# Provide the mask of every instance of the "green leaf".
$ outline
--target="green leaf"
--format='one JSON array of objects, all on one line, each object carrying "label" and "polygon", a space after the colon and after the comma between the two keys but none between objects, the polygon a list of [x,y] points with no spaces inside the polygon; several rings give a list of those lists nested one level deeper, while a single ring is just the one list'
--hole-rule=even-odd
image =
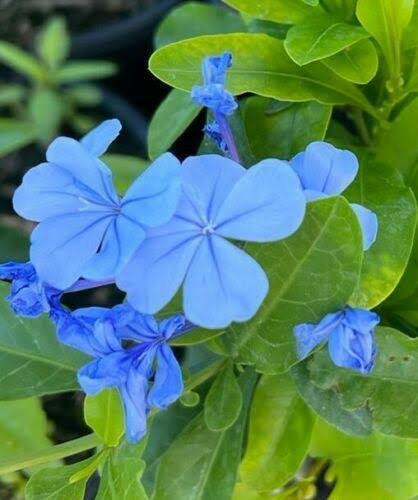
[{"label": "green leaf", "polygon": [[350,202],[361,204],[375,212],[378,218],[378,229],[377,240],[369,250],[365,252],[362,270],[358,286],[350,301],[359,307],[372,308],[381,303],[396,288],[406,268],[412,249],[417,218],[417,210],[415,198],[410,189],[406,187],[399,173],[394,170],[392,165],[375,163],[364,155],[361,159],[361,166],[355,181],[344,194]]},{"label": "green leaf", "polygon": [[111,450],[103,467],[101,475],[100,487],[97,495],[96,500],[147,500],[148,498],[144,488],[140,482],[140,479],[145,468],[145,463],[141,458],[144,446],[143,441],[135,445],[125,442],[118,447]]},{"label": "green leaf", "polygon": [[17,72],[35,81],[44,82],[49,79],[47,71],[37,59],[10,43],[4,41],[0,41],[0,62]]},{"label": "green leaf", "polygon": [[187,391],[182,394],[179,400],[181,404],[187,408],[192,408],[196,406],[200,403],[200,395],[196,392],[191,391]]},{"label": "green leaf", "polygon": [[6,85],[0,85],[0,106],[8,106],[13,105],[20,102],[24,97],[26,93],[26,88],[18,84],[8,84]]},{"label": "green leaf", "polygon": [[17,229],[4,224],[0,224],[0,262],[15,261],[26,261],[29,249],[29,238],[21,229]]},{"label": "green leaf", "polygon": [[158,108],[153,117],[149,126],[148,135],[148,152],[151,159],[155,159],[169,149],[199,114],[201,107],[196,105],[192,100],[190,93],[174,89],[168,95]]},{"label": "green leaf", "polygon": [[410,23],[408,25],[405,30],[403,40],[403,48],[407,50],[412,49],[418,47],[418,3],[415,2]]},{"label": "green leaf", "polygon": [[139,176],[144,172],[149,165],[149,162],[134,156],[115,154],[106,154],[101,158],[111,169],[113,173],[115,186],[118,193],[123,195],[126,191],[136,179]]},{"label": "green leaf", "polygon": [[76,370],[86,362],[88,358],[74,350],[64,346],[56,339],[54,327],[46,315],[38,319],[21,319],[14,314],[5,298],[9,292],[9,284],[0,283],[0,399],[17,399],[32,396],[74,390],[78,388],[76,377]]},{"label": "green leaf", "polygon": [[302,23],[296,25],[289,30],[284,45],[289,56],[299,65],[305,65],[315,61],[329,57],[358,42],[369,37],[368,33],[361,27],[337,21],[330,17],[326,16],[316,16],[309,19]]},{"label": "green leaf", "polygon": [[331,475],[336,476],[337,480],[336,485],[329,498],[331,500],[353,500],[366,499],[393,500],[408,500],[418,494],[418,441],[400,439],[374,433],[371,437],[361,439],[348,436],[318,420],[314,430],[311,454],[314,456],[332,460]]},{"label": "green leaf", "polygon": [[35,135],[32,124],[18,120],[5,118],[0,118],[0,158],[31,143],[35,139]]},{"label": "green leaf", "polygon": [[245,124],[250,147],[257,160],[261,160],[265,158],[277,158],[289,160],[299,152],[304,150],[311,142],[324,139],[332,111],[332,107],[314,102],[300,103],[294,103],[279,112],[271,112],[271,101],[265,98],[253,97],[246,101],[244,110]]},{"label": "green leaf", "polygon": [[48,144],[58,133],[64,112],[63,102],[61,96],[54,91],[41,87],[34,90],[29,100],[29,114],[34,126],[37,137],[43,144]]},{"label": "green leaf", "polygon": [[369,40],[363,40],[346,48],[337,54],[321,61],[322,63],[341,77],[351,82],[358,84],[365,84],[371,81],[376,75],[378,68],[379,60],[377,52],[373,43]]},{"label": "green leaf", "polygon": [[48,423],[39,400],[35,398],[14,401],[0,402],[0,438],[2,445],[0,449],[0,459],[4,459],[18,455],[37,451],[44,448],[48,448],[51,444],[50,440],[47,438],[48,430]]},{"label": "green leaf", "polygon": [[398,331],[390,328],[380,327],[377,331],[376,339],[378,347],[378,352],[375,366],[370,376],[364,376],[354,371],[337,368],[330,360],[326,350],[319,352],[308,361],[308,367],[312,382],[320,388],[334,392],[343,408],[350,411],[365,407],[372,415],[374,429],[385,434],[395,435],[399,437],[412,438],[418,438],[418,422],[416,416],[418,405],[418,400],[416,396],[418,387],[418,340],[410,338]]},{"label": "green leaf", "polygon": [[[83,500],[88,478],[91,474],[85,476],[74,482],[74,475],[89,469],[94,465],[97,460],[97,455],[76,464],[51,468],[43,469],[32,475],[27,484],[25,492],[25,500]],[[95,472],[92,469],[91,473]]]},{"label": "green leaf", "polygon": [[120,398],[116,389],[107,389],[94,396],[86,396],[84,406],[84,415],[86,423],[91,427],[103,442],[107,446],[113,447],[118,445],[120,440],[124,433],[124,416]]},{"label": "green leaf", "polygon": [[245,455],[240,467],[239,473],[241,482],[247,483],[258,492],[272,493],[292,479],[299,469],[308,452],[314,420],[310,411],[296,391],[294,383],[288,374],[283,375],[263,376],[260,380],[254,394],[251,410],[248,441]]},{"label": "green leaf", "polygon": [[308,5],[313,6],[318,6],[319,4],[319,0],[301,0]]},{"label": "green leaf", "polygon": [[356,13],[359,20],[363,26],[377,41],[381,47],[386,59],[392,81],[392,85],[396,87],[400,85],[401,73],[401,44],[403,31],[410,22],[414,5],[414,0],[399,0],[395,2],[392,0],[358,0]]},{"label": "green leaf", "polygon": [[205,424],[203,413],[194,418],[185,428],[164,454],[160,462],[155,489],[153,497],[159,500],[194,500],[206,498],[214,498],[221,500],[230,500],[236,480],[237,472],[241,456],[248,407],[255,381],[255,373],[247,369],[240,378],[240,385],[244,395],[244,403],[239,417],[235,424],[226,431],[214,432],[208,429]]},{"label": "green leaf", "polygon": [[260,1],[248,0],[224,0],[225,3],[238,10],[253,17],[278,23],[289,24],[293,24],[301,22],[306,17],[315,12],[310,3],[303,0],[264,0]]},{"label": "green leaf", "polygon": [[302,225],[295,234],[285,240],[269,244],[248,244],[245,249],[262,266],[270,280],[270,292],[260,309],[254,318],[245,324],[236,324],[227,329],[227,337],[239,355],[238,361],[255,365],[257,370],[266,373],[278,373],[286,371],[297,362],[296,351],[293,329],[296,324],[307,322],[317,322],[327,313],[338,310],[345,306],[357,283],[363,254],[360,229],[356,216],[343,198],[330,198],[308,204],[306,216]]},{"label": "green leaf", "polygon": [[326,421],[335,427],[350,435],[367,436],[372,432],[372,419],[370,413],[367,408],[360,408],[356,410],[347,410],[342,405],[337,392],[330,389],[322,389],[316,386],[311,379],[310,373],[307,364],[309,361],[298,364],[291,369],[291,374],[296,383],[297,389],[300,395],[313,411],[319,415]]},{"label": "green leaf", "polygon": [[86,81],[106,78],[114,75],[117,71],[117,66],[113,63],[106,61],[99,61],[90,60],[86,61],[70,61],[57,71],[56,76],[58,83],[71,83],[81,81]]},{"label": "green leaf", "polygon": [[227,35],[204,36],[169,45],[156,51],[150,59],[150,69],[157,77],[176,88],[188,91],[195,85],[202,83],[201,66],[202,60],[209,54],[217,54],[229,49],[234,55],[234,65],[228,72],[228,89],[235,94],[250,92],[266,97],[287,101],[303,101],[316,100],[325,104],[351,104],[366,110],[373,115],[378,114],[359,89],[352,84],[340,78],[333,72],[320,63],[311,64],[307,67],[299,67],[288,56],[281,40],[262,34],[231,34]]},{"label": "green leaf", "polygon": [[67,31],[65,19],[60,17],[54,17],[49,19],[40,34],[37,44],[37,50],[40,56],[49,68],[55,70],[62,64],[69,55],[70,43],[69,35]]},{"label": "green leaf", "polygon": [[217,376],[208,393],[205,401],[204,412],[205,423],[209,429],[216,432],[225,430],[229,428],[235,423],[239,416],[242,405],[242,395],[241,390],[235,377],[233,364],[229,363]]},{"label": "green leaf", "polygon": [[241,32],[246,32],[247,30],[242,19],[238,14],[218,5],[207,5],[195,2],[187,2],[174,9],[164,18],[157,31],[155,37],[155,46],[158,48],[171,43],[198,36],[215,34]]},{"label": "green leaf", "polygon": [[201,328],[196,328],[196,329],[185,335],[180,336],[170,341],[170,345],[179,346],[190,346],[203,343],[218,337],[224,333],[222,330],[208,330]]},{"label": "green leaf", "polygon": [[89,84],[80,84],[76,86],[66,89],[65,95],[73,102],[77,105],[85,107],[94,107],[98,105],[102,102],[102,94],[101,90],[97,86]]}]

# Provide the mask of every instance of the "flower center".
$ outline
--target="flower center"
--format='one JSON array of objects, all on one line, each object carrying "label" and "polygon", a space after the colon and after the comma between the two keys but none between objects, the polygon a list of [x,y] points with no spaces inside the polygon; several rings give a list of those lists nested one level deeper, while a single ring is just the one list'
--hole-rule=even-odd
[{"label": "flower center", "polygon": [[202,232],[205,236],[209,236],[215,232],[215,230],[212,224],[208,223],[205,227],[202,228]]}]

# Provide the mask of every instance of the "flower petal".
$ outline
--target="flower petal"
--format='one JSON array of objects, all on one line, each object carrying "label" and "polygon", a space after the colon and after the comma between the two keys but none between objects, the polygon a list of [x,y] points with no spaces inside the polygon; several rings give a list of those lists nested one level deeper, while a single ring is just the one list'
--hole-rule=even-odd
[{"label": "flower petal", "polygon": [[100,249],[87,263],[83,268],[82,275],[86,278],[92,280],[101,280],[109,278],[114,278],[130,260],[135,252],[144,240],[146,235],[145,231],[139,224],[123,215],[118,215],[111,223],[108,228],[101,244]]},{"label": "flower petal", "polygon": [[191,264],[184,283],[183,296],[184,309],[187,319],[193,323],[200,326],[213,329],[226,327],[233,321],[246,321],[254,316],[268,292],[268,280],[263,270],[255,260],[247,254],[227,241],[217,236],[213,236],[204,239]]},{"label": "flower petal", "polygon": [[297,351],[299,359],[303,360],[319,345],[327,340],[332,332],[338,327],[343,319],[344,315],[343,310],[336,313],[329,313],[317,324],[300,324],[294,327],[294,332],[297,344]]},{"label": "flower petal", "polygon": [[302,183],[303,189],[321,192],[328,195],[336,195],[342,193],[352,182],[357,174],[359,166],[356,156],[351,151],[337,149],[330,144],[323,142],[313,142],[307,147],[306,151],[295,156],[291,162],[292,166],[298,175]]},{"label": "flower petal", "polygon": [[129,263],[116,278],[117,286],[122,290],[127,292],[129,303],[140,312],[148,314],[154,314],[163,308],[173,297],[181,285],[187,270],[201,240],[201,236],[192,224],[186,221],[175,218],[161,228],[150,231],[147,238]]},{"label": "flower petal", "polygon": [[84,147],[76,140],[66,137],[59,137],[52,142],[47,151],[47,161],[60,167],[71,173],[75,178],[95,192],[101,195],[102,198],[109,203],[118,204],[119,200],[114,188],[112,180],[112,174],[109,168],[101,161],[95,157]]},{"label": "flower petal", "polygon": [[104,154],[110,145],[118,136],[121,130],[122,126],[119,120],[115,119],[111,119],[103,122],[84,136],[79,142],[94,156],[99,157]]},{"label": "flower petal", "polygon": [[129,442],[134,443],[138,442],[146,433],[147,427],[147,422],[148,406],[146,401],[148,388],[148,380],[139,372],[132,368],[129,373],[126,383],[119,387],[124,407],[125,415],[125,421],[126,435]]},{"label": "flower petal", "polygon": [[207,223],[214,219],[221,205],[233,187],[246,172],[245,168],[230,159],[217,155],[203,155],[187,158],[183,163],[183,169],[182,173],[183,187],[186,196],[195,203],[196,209],[201,214],[203,223]]},{"label": "flower petal", "polygon": [[162,344],[157,352],[157,366],[153,385],[148,394],[148,404],[152,407],[164,409],[179,398],[183,391],[183,382],[181,369],[171,349],[167,344]]},{"label": "flower petal", "polygon": [[374,212],[361,205],[355,204],[351,204],[351,208],[353,209],[357,216],[359,221],[362,233],[363,239],[363,248],[366,252],[373,244],[376,241],[378,229],[378,218]]},{"label": "flower petal", "polygon": [[284,238],[295,232],[302,222],[305,213],[306,201],[298,177],[287,163],[279,160],[269,159],[261,162],[251,168],[236,184],[220,208],[214,223],[216,233],[226,237],[248,241],[266,242]]},{"label": "flower petal", "polygon": [[169,153],[165,153],[158,158],[133,184],[128,190],[122,201],[122,214],[136,222],[153,227],[161,225],[169,221],[173,215],[178,204],[181,191],[181,180],[180,176],[181,168],[180,163],[175,156]]},{"label": "flower petal", "polygon": [[374,312],[364,309],[358,308],[354,308],[347,306],[345,310],[344,324],[348,325],[350,327],[355,330],[363,332],[368,332],[372,330],[380,323],[380,319],[379,315]]},{"label": "flower petal", "polygon": [[95,255],[111,219],[110,215],[100,215],[86,212],[59,216],[48,219],[39,224],[32,234],[31,240],[32,244],[30,252],[32,262],[41,280],[59,289],[63,290],[69,287],[80,277],[84,266]]}]

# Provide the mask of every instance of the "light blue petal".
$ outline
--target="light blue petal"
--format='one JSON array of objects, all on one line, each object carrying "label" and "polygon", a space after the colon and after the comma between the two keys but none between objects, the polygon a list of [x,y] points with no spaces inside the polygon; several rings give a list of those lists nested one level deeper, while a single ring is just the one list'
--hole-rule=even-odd
[{"label": "light blue petal", "polygon": [[298,177],[287,163],[279,160],[269,159],[261,162],[254,166],[237,182],[217,213],[214,223],[216,233],[229,238],[247,241],[265,242],[278,240],[289,236],[296,231],[302,222],[305,214],[306,202]]},{"label": "light blue petal", "polygon": [[156,320],[152,315],[147,315],[136,312],[131,321],[124,325],[118,326],[117,331],[117,335],[121,338],[129,340],[134,340],[138,342],[151,342],[160,337],[158,322]]},{"label": "light blue petal", "polygon": [[93,213],[75,213],[77,214],[62,215],[45,220],[36,227],[31,236],[32,245],[30,250],[31,260],[41,280],[61,290],[68,288],[79,278],[85,265],[95,254],[112,219],[108,216],[99,216]]},{"label": "light blue petal", "polygon": [[227,69],[232,66],[232,53],[226,51],[222,54],[218,56],[209,56],[205,58],[202,64],[202,71],[204,79],[205,85],[218,84],[225,85],[226,79]]},{"label": "light blue petal", "polygon": [[222,238],[217,236],[204,238],[191,264],[184,283],[183,296],[184,312],[188,320],[197,325],[214,329],[227,327],[232,321],[245,322],[254,316],[268,292],[268,280],[262,268],[252,257]]},{"label": "light blue petal", "polygon": [[376,240],[378,231],[378,218],[374,212],[361,205],[355,204],[351,204],[351,208],[353,209],[357,216],[359,221],[362,233],[363,239],[363,248],[366,252],[373,244]]},{"label": "light blue petal", "polygon": [[303,191],[307,202],[310,202],[315,201],[321,199],[323,199],[327,197],[327,195],[321,192],[317,191],[309,190],[309,189]]},{"label": "light blue petal", "polygon": [[164,338],[167,340],[174,338],[181,334],[181,332],[189,329],[190,327],[184,315],[179,314],[170,317],[162,321],[159,326],[159,329]]},{"label": "light blue petal", "polygon": [[115,119],[111,119],[103,122],[84,136],[79,142],[94,156],[99,157],[104,154],[110,145],[118,136],[121,130],[122,126],[119,120]]},{"label": "light blue petal", "polygon": [[97,281],[109,278],[114,278],[130,260],[135,252],[144,240],[146,235],[144,229],[134,221],[122,215],[117,216],[119,217],[114,218],[107,230],[99,250],[87,263],[84,267],[81,274],[88,279]]},{"label": "light blue petal", "polygon": [[366,309],[358,308],[352,308],[347,306],[345,311],[344,324],[345,324],[355,330],[366,333],[371,331],[380,323],[380,319],[379,315],[374,312],[370,311]]},{"label": "light blue petal", "polygon": [[337,195],[343,192],[352,182],[357,174],[359,166],[358,161],[355,155],[349,151],[337,149],[330,144],[323,142],[313,142],[307,147],[306,151],[295,156],[291,163],[292,166],[299,176],[304,190],[308,190],[321,192],[327,195]]},{"label": "light blue petal", "polygon": [[133,360],[123,351],[110,354],[102,358],[95,360],[84,366],[78,372],[78,380],[84,392],[89,395],[94,395],[106,388],[117,387],[125,383],[128,377],[129,370]]},{"label": "light blue petal", "polygon": [[196,232],[194,225],[186,221],[175,218],[163,227],[150,231],[147,238],[129,263],[117,277],[116,282],[120,289],[127,292],[129,303],[140,312],[148,314],[154,314],[160,310],[172,299],[182,283],[187,270],[202,238],[201,234]]},{"label": "light blue petal", "polygon": [[93,191],[97,193],[110,204],[119,204],[119,199],[113,185],[111,171],[104,163],[95,157],[84,147],[76,140],[66,137],[59,137],[52,142],[47,151],[47,161],[68,171],[80,182],[87,186]]},{"label": "light blue petal", "polygon": [[153,384],[148,395],[148,403],[151,407],[165,409],[172,403],[179,398],[183,391],[183,382],[181,369],[170,347],[163,343],[157,351],[157,366]]},{"label": "light blue petal", "polygon": [[158,158],[133,184],[126,193],[122,201],[122,214],[131,219],[132,221],[152,227],[161,225],[169,221],[172,217],[177,206],[178,206],[181,190],[181,166],[179,161],[171,153],[165,153]]},{"label": "light blue petal", "polygon": [[129,372],[128,381],[119,388],[123,403],[125,415],[125,420],[126,436],[129,442],[134,443],[138,442],[146,433],[147,427],[147,422],[148,406],[146,401],[148,388],[148,380],[143,375],[133,368]]},{"label": "light blue petal", "polygon": [[214,219],[220,207],[234,186],[238,181],[246,172],[245,168],[230,159],[217,155],[201,155],[203,156],[189,157],[183,163],[182,177],[183,183],[183,187],[185,194],[195,206],[195,210],[201,214],[201,219],[206,223]]}]

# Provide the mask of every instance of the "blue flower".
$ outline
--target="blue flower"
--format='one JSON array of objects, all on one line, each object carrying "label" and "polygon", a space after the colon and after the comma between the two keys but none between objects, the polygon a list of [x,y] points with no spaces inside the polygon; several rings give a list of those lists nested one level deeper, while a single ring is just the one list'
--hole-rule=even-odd
[{"label": "blue flower", "polygon": [[182,167],[183,195],[175,215],[166,225],[148,231],[146,240],[130,262],[117,277],[117,286],[128,293],[128,300],[136,309],[144,313],[153,314],[163,308],[173,297],[183,282],[183,306],[186,317],[194,324],[209,328],[220,328],[228,326],[232,321],[247,321],[256,313],[268,291],[268,280],[266,274],[257,262],[240,248],[230,243],[227,239],[258,242],[268,242],[283,239],[296,231],[303,220],[306,203],[298,178],[286,162],[272,159],[262,161],[248,170],[229,159],[216,155],[203,155],[186,159]]},{"label": "blue flower", "polygon": [[97,281],[113,277],[130,258],[145,238],[145,229],[166,223],[171,217],[177,205],[180,192],[180,165],[177,159],[170,154],[161,155],[131,186],[123,198],[118,196],[113,185],[111,170],[96,156],[103,153],[119,132],[120,124],[116,119],[101,124],[79,142],[67,137],[59,137],[48,147],[47,162],[33,168],[24,176],[23,183],[14,194],[14,207],[17,213],[30,220],[39,222],[31,237],[31,260],[41,280],[56,288],[62,289],[69,288],[80,276]]},{"label": "blue flower", "polygon": [[95,307],[78,310],[72,313],[63,310],[54,314],[53,318],[57,325],[57,335],[62,342],[91,356],[95,359],[80,369],[78,373],[78,380],[83,390],[90,395],[94,395],[106,388],[118,388],[124,405],[127,439],[132,442],[137,442],[145,435],[147,416],[152,408],[165,409],[179,397],[183,390],[183,381],[180,367],[169,345],[168,341],[190,330],[191,326],[182,315],[177,315],[158,323],[152,316],[142,315],[132,309],[128,304],[109,309]]},{"label": "blue flower", "polygon": [[54,304],[56,299],[60,296],[61,292],[42,282],[39,278],[33,266],[30,262],[26,263],[10,262],[0,265],[0,280],[11,281],[11,287],[9,296],[7,298],[14,312],[18,315],[26,317],[37,317],[43,313],[49,313]]},{"label": "blue flower", "polygon": [[366,375],[370,373],[373,367],[376,353],[375,336],[374,329],[380,321],[379,315],[364,309],[347,307],[342,311],[328,314],[317,324],[300,324],[293,329],[296,337],[298,355],[300,359],[306,358],[318,345],[328,341],[329,354],[333,362],[338,366],[352,369]]},{"label": "blue flower", "polygon": [[219,56],[210,56],[204,59],[202,66],[202,70],[204,82],[203,86],[197,85],[192,88],[192,98],[194,102],[211,110],[214,114],[215,120],[204,127],[204,131],[215,143],[220,148],[223,153],[227,154],[236,161],[239,161],[238,153],[228,121],[227,117],[233,113],[238,105],[233,96],[225,87],[227,70],[232,66],[232,53],[226,52]]},{"label": "blue flower", "polygon": [[[329,196],[341,194],[353,181],[357,174],[359,166],[356,156],[350,151],[337,149],[330,144],[323,142],[313,142],[307,148],[305,152],[300,153],[293,158],[291,164],[301,181],[307,200],[311,201]],[[376,240],[378,228],[378,221],[375,213],[361,205],[353,204],[351,206],[358,217],[363,236],[363,247],[366,251]]]}]

